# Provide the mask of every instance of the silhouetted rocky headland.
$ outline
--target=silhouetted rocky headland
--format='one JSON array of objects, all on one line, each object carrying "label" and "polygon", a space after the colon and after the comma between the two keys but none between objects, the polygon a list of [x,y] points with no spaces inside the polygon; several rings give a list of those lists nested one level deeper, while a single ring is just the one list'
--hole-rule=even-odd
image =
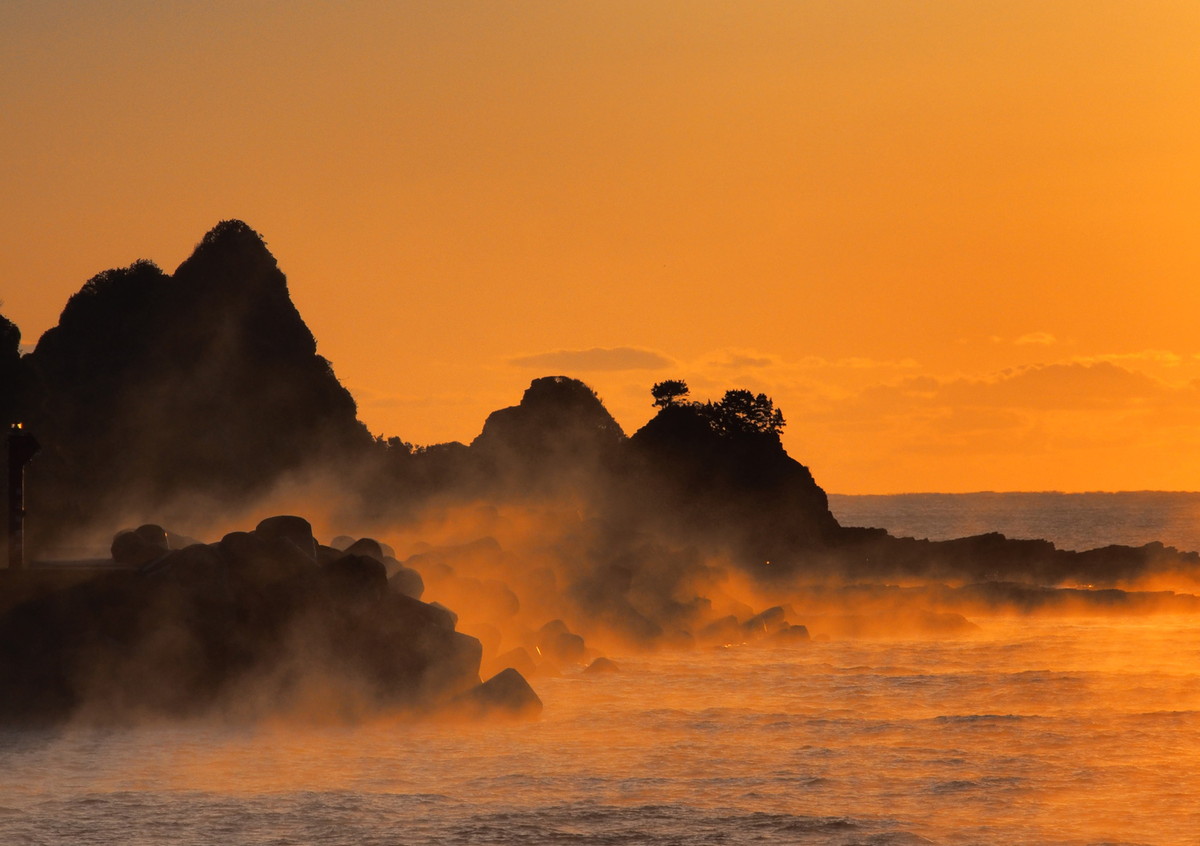
[{"label": "silhouetted rocky headland", "polygon": [[809,469],[786,454],[777,431],[717,422],[703,405],[668,405],[632,436],[612,507],[623,508],[622,520],[639,524],[649,521],[656,530],[705,539],[734,555],[752,569],[787,563],[797,555],[836,541],[840,527],[829,509],[826,493],[817,485]]},{"label": "silhouetted rocky headland", "polygon": [[[65,714],[105,692],[112,710],[190,713],[261,701],[294,702],[319,694],[293,659],[303,653],[352,700],[477,711],[489,704],[533,701],[511,672],[479,689],[479,666],[543,673],[582,668],[595,659],[593,632],[625,647],[709,645],[756,640],[795,645],[815,634],[884,632],[897,625],[931,634],[962,632],[975,609],[1191,609],[1191,598],[1119,590],[1151,577],[1200,574],[1200,556],[1158,544],[1070,552],[1040,540],[1012,540],[996,533],[938,543],[838,524],[814,476],[782,446],[783,415],[766,396],[734,389],[718,401],[690,402],[683,381],[661,382],[650,391],[658,414],[628,438],[592,389],[567,375],[535,379],[517,405],[491,413],[474,442],[421,446],[370,436],[289,297],[285,278],[259,235],[240,221],[224,221],[169,275],[148,261],[99,274],[84,285],[31,353],[20,357],[18,328],[0,317],[0,422],[24,420],[44,449],[27,470],[31,557],[62,535],[88,527],[110,533],[119,519],[147,524],[114,540],[112,562],[130,569],[89,579],[48,573],[23,600],[0,598],[0,681],[13,693],[7,715]],[[415,530],[421,515],[457,511],[458,540],[394,552],[367,538],[322,548],[299,518],[279,518],[213,543],[174,547],[155,525],[191,506],[239,514],[281,481],[308,471],[334,479],[362,523]],[[525,533],[505,519],[505,509],[524,509]],[[453,613],[430,597],[470,616],[460,627]]]},{"label": "silhouetted rocky headland", "polygon": [[335,468],[375,517],[397,517],[416,502],[571,498],[592,520],[588,554],[601,559],[628,558],[633,547],[664,545],[678,555],[720,553],[766,583],[798,579],[922,577],[953,581],[1013,580],[1050,585],[1069,583],[1111,585],[1163,569],[1195,569],[1198,557],[1159,545],[1076,552],[1059,551],[1046,541],[1012,540],[993,534],[942,543],[892,537],[880,530],[841,527],[829,510],[827,498],[806,467],[786,454],[779,437],[784,418],[766,397],[732,389],[720,402],[687,402],[685,383],[670,380],[654,387],[657,416],[628,438],[589,387],[565,375],[534,379],[518,405],[492,413],[473,443],[414,448],[398,439],[375,440],[357,419],[354,401],[334,375],[288,295],[286,280],[260,236],[243,222],[218,223],[171,276],[147,261],[98,274],[70,299],[59,321],[23,359],[18,356],[19,331],[8,320],[0,324],[0,367],[6,376],[0,403],[9,419],[22,419],[36,433],[44,449],[29,473],[31,546],[86,523],[103,527],[117,515],[160,512],[164,501],[188,500],[236,508],[302,468]]},{"label": "silhouetted rocky headland", "polygon": [[274,483],[283,473],[361,453],[373,443],[348,392],[340,385],[289,297],[285,278],[259,235],[241,221],[224,221],[207,233],[191,255],[169,276],[148,260],[98,274],[67,302],[59,321],[23,360],[28,379],[18,397],[6,390],[9,417],[19,416],[44,444],[36,472],[29,476],[30,500],[38,502],[39,520],[29,526],[34,543],[72,523],[97,522],[184,495],[232,504],[244,503]]}]

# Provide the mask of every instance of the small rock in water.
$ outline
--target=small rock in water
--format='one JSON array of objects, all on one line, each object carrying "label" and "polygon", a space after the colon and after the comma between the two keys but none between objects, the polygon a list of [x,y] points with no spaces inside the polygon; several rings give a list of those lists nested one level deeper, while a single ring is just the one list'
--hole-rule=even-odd
[{"label": "small rock in water", "polygon": [[736,617],[731,614],[711,622],[700,629],[696,636],[697,640],[707,644],[722,643],[736,643],[742,640],[744,632]]},{"label": "small rock in water", "polygon": [[806,625],[786,625],[773,634],[770,639],[775,642],[787,643],[798,642],[806,642],[811,639]]},{"label": "small rock in water", "polygon": [[534,718],[540,715],[544,705],[520,672],[512,668],[507,668],[460,697],[457,702],[470,716],[498,716],[514,718]]},{"label": "small rock in water", "polygon": [[583,672],[590,675],[601,675],[619,673],[621,668],[613,661],[605,657],[598,657],[589,665],[585,668]]},{"label": "small rock in water", "polygon": [[752,617],[742,624],[743,631],[748,635],[754,637],[761,637],[775,632],[786,626],[785,611],[781,606],[774,606]]},{"label": "small rock in water", "polygon": [[542,626],[536,637],[536,650],[540,657],[559,668],[565,665],[582,663],[586,656],[586,645],[582,636],[571,632],[562,620],[555,619]]}]

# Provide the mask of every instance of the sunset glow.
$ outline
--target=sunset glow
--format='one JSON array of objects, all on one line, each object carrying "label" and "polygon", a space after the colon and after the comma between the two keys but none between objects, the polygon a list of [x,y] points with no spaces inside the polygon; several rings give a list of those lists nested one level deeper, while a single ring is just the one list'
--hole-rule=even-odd
[{"label": "sunset glow", "polygon": [[1193,232],[1200,215],[1200,4],[1177,2],[652,2],[77,3],[17,0],[0,5],[0,154],[5,202],[0,207],[0,308],[31,347],[93,274],[147,257],[170,273],[219,219],[241,218],[262,234],[287,275],[293,299],[372,432],[421,443],[474,439],[490,411],[516,403],[532,378],[560,373],[587,381],[629,434],[651,418],[651,384],[685,378],[699,400],[737,386],[768,393],[788,418],[783,443],[829,492],[1196,489],[1200,486],[1200,241]]}]

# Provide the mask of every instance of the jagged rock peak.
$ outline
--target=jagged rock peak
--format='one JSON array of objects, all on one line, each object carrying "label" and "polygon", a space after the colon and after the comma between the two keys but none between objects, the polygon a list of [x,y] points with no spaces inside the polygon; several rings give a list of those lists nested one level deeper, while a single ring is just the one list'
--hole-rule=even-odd
[{"label": "jagged rock peak", "polygon": [[535,379],[526,390],[519,405],[496,411],[490,415],[474,445],[489,447],[501,443],[530,445],[548,440],[578,439],[615,444],[625,439],[624,432],[593,390],[583,382],[564,376],[550,376]]},{"label": "jagged rock peak", "polygon": [[177,275],[198,265],[226,270],[237,269],[241,271],[254,270],[259,272],[276,270],[278,266],[275,258],[270,252],[263,237],[246,223],[236,219],[228,219],[220,222],[204,235],[189,258],[184,261],[176,271]]},{"label": "jagged rock peak", "polygon": [[199,495],[231,502],[257,495],[284,474],[334,456],[340,461],[359,457],[373,441],[357,418],[353,398],[338,382],[327,361],[316,353],[316,341],[289,296],[285,277],[258,234],[242,221],[224,221],[210,231],[172,278],[148,261],[98,274],[70,299],[58,324],[45,333],[27,362],[32,380],[22,415],[46,447],[32,491],[52,506],[41,513],[46,529],[109,519],[106,508],[136,509],[175,496]]},{"label": "jagged rock peak", "polygon": [[611,418],[595,391],[580,380],[564,376],[550,376],[534,379],[524,393],[520,405],[527,408],[552,407],[577,410],[599,415],[602,419]]}]

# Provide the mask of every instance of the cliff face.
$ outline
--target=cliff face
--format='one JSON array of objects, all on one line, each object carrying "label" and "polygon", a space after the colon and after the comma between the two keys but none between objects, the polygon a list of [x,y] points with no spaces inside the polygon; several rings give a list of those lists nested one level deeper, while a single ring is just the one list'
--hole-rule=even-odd
[{"label": "cliff face", "polygon": [[57,325],[45,333],[27,360],[35,381],[23,414],[45,448],[30,482],[42,513],[37,525],[46,528],[101,516],[108,506],[134,506],[187,492],[235,501],[258,492],[285,472],[321,457],[366,449],[372,439],[357,419],[354,400],[338,382],[290,299],[285,278],[260,237],[243,222],[224,221],[207,234],[190,257],[171,276],[146,261],[94,276],[67,304]]},{"label": "cliff face", "polygon": [[618,502],[625,503],[626,519],[649,521],[673,532],[714,541],[747,563],[791,570],[805,567],[809,552],[830,542],[840,529],[828,506],[827,498],[806,467],[790,457],[774,432],[722,431],[697,405],[673,405],[665,408],[630,439],[623,483],[618,486]]},{"label": "cliff face", "polygon": [[471,444],[471,451],[482,470],[509,492],[544,494],[567,489],[592,486],[625,440],[624,432],[591,389],[580,381],[562,376],[536,378],[525,392],[519,405],[495,411],[487,419],[481,433]]}]

